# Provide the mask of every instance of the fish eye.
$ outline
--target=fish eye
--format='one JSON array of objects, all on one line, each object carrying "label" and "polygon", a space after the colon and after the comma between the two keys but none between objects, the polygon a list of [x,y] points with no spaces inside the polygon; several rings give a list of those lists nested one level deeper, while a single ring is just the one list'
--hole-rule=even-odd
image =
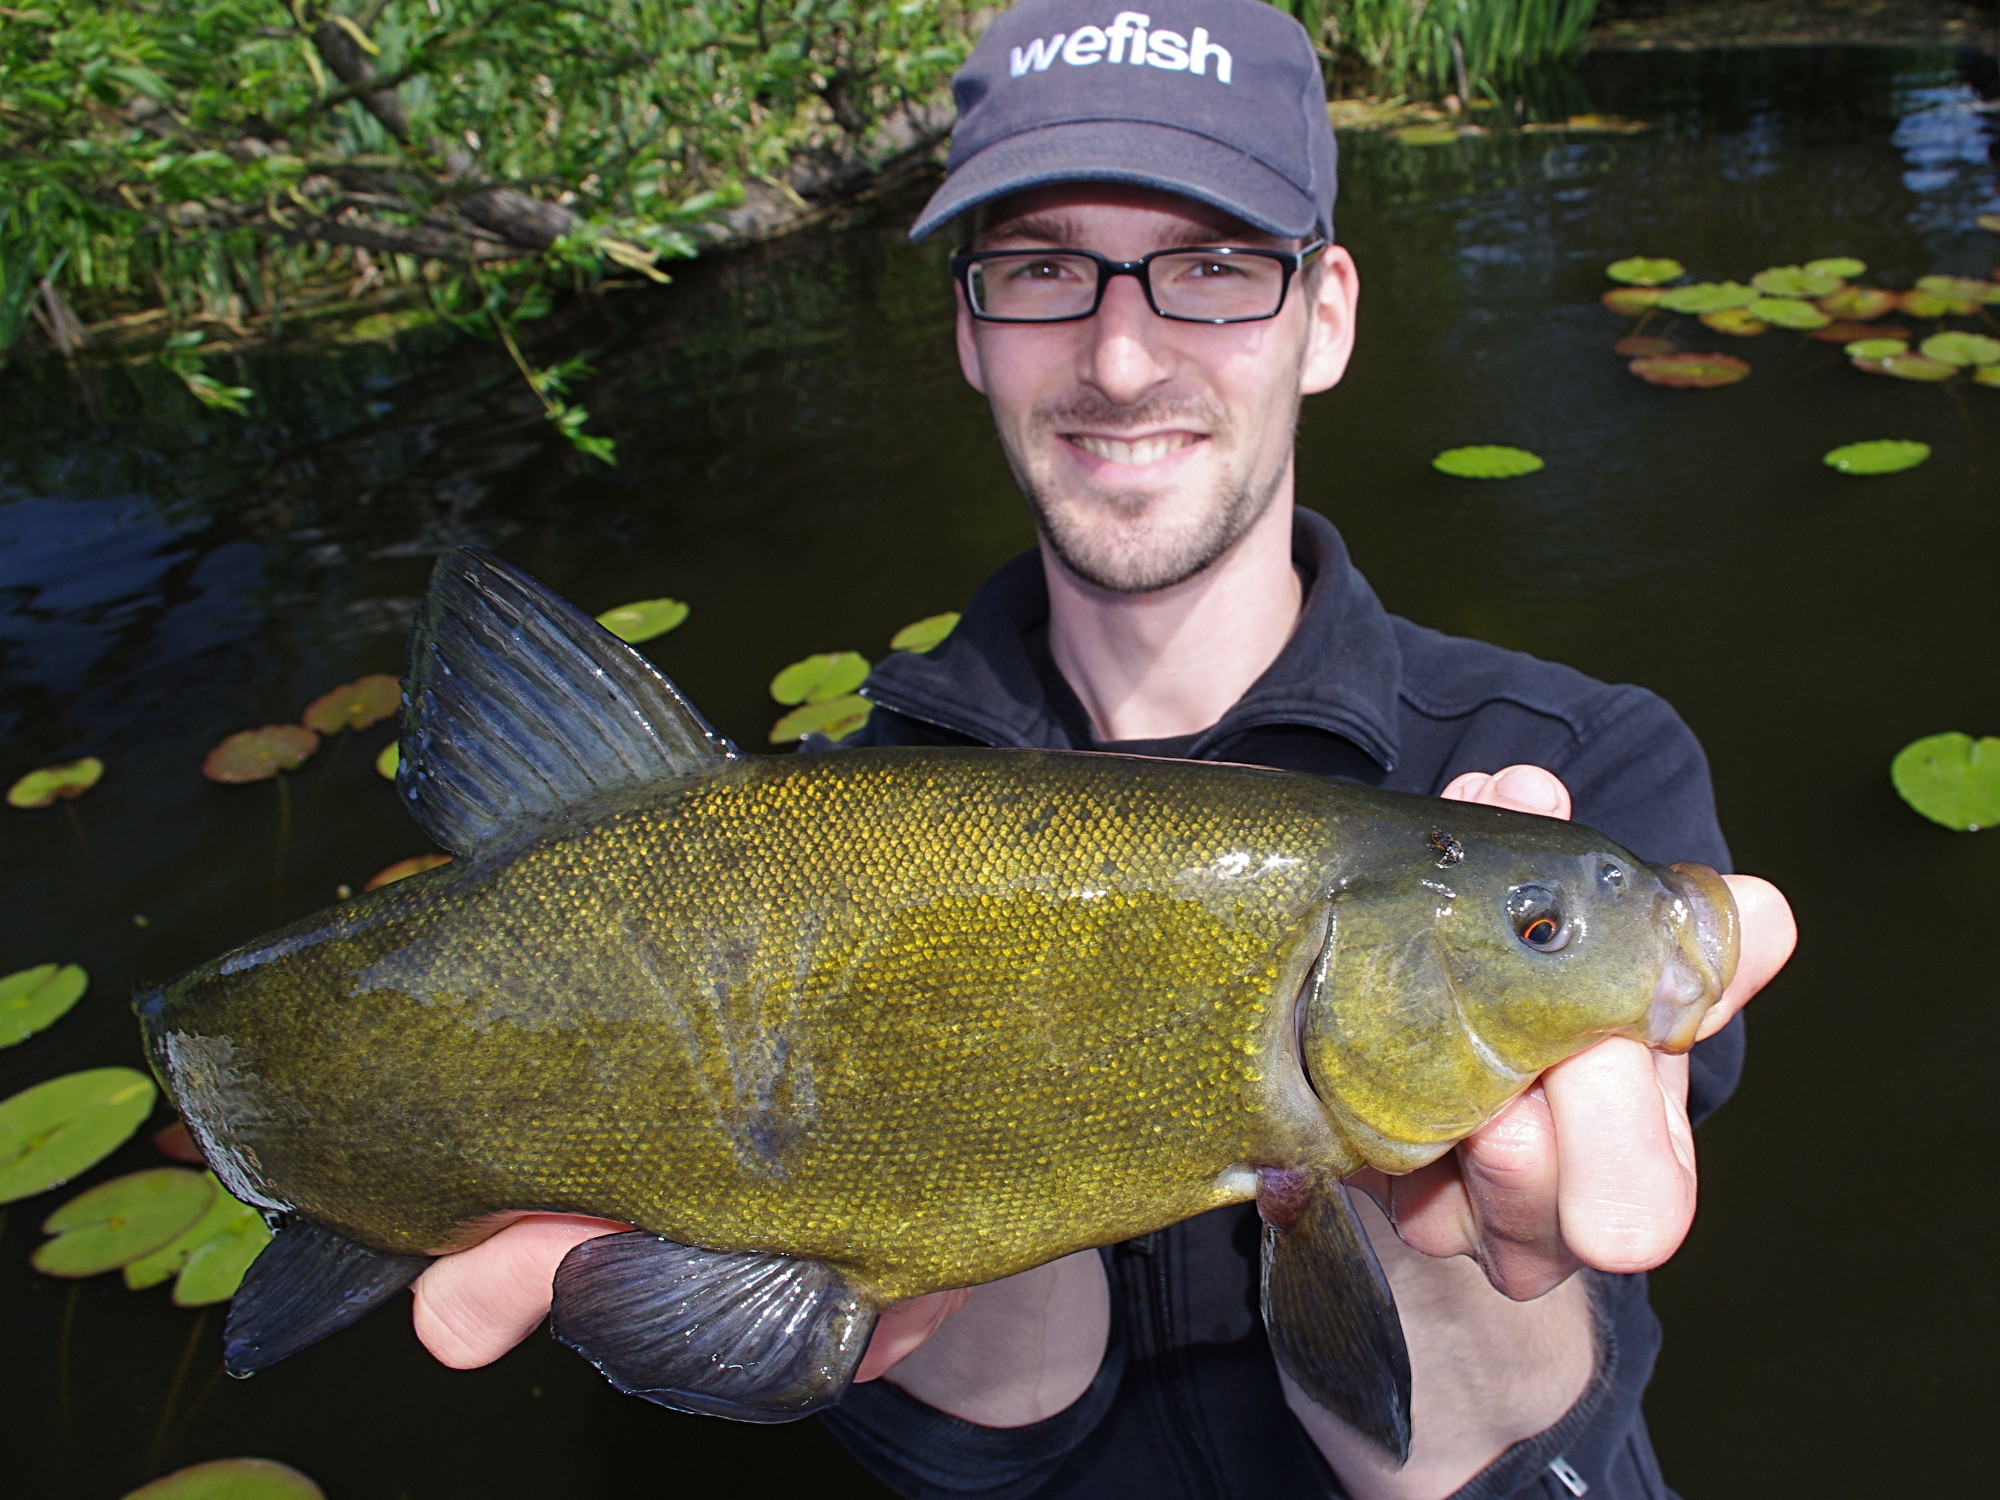
[{"label": "fish eye", "polygon": [[1601,864],[1598,877],[1601,885],[1615,895],[1623,895],[1626,884],[1626,873],[1617,865],[1608,861]]},{"label": "fish eye", "polygon": [[1538,952],[1551,953],[1566,947],[1571,934],[1558,894],[1544,885],[1522,885],[1509,892],[1508,913],[1513,930],[1522,943]]}]

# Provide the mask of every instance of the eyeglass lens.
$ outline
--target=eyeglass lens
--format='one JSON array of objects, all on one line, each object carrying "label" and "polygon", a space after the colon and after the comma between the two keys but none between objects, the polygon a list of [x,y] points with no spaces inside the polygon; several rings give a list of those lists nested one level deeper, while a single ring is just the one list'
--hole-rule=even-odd
[{"label": "eyeglass lens", "polygon": [[[1200,320],[1255,319],[1273,316],[1282,304],[1286,275],[1282,261],[1257,255],[1222,256],[1193,250],[1156,256],[1146,266],[1155,307],[1166,316]],[[978,260],[968,268],[968,284],[975,311],[990,317],[1027,321],[1068,319],[1089,314],[1097,298],[1098,263],[1085,256],[1046,252],[1027,252]]]}]

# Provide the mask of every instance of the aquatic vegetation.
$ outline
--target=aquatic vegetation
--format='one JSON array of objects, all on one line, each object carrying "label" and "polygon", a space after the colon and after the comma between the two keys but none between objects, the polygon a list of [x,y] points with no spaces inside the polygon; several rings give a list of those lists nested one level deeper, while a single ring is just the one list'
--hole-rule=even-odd
[{"label": "aquatic vegetation", "polygon": [[1658,306],[1665,311],[1693,315],[1747,307],[1758,299],[1758,293],[1753,287],[1735,282],[1705,282],[1669,289],[1658,300]]},{"label": "aquatic vegetation", "polygon": [[1655,336],[1633,334],[1620,339],[1611,346],[1614,354],[1627,358],[1672,354],[1678,352],[1678,347],[1671,339]]},{"label": "aquatic vegetation", "polygon": [[398,679],[384,674],[371,674],[334,688],[308,704],[301,714],[301,725],[319,735],[330,736],[343,730],[363,730],[395,714],[399,708],[401,691]]},{"label": "aquatic vegetation", "polygon": [[266,1459],[245,1457],[214,1460],[182,1468],[126,1494],[121,1500],[325,1500],[324,1492],[311,1479],[289,1466]]},{"label": "aquatic vegetation", "polygon": [[1608,278],[1623,284],[1647,287],[1661,286],[1676,280],[1687,273],[1682,262],[1668,258],[1631,257],[1611,264],[1605,268]]},{"label": "aquatic vegetation", "polygon": [[1909,352],[1909,346],[1905,339],[1898,337],[1871,335],[1848,343],[1842,351],[1853,359],[1878,361]]},{"label": "aquatic vegetation", "polygon": [[769,742],[773,744],[791,743],[813,733],[836,741],[864,726],[874,705],[856,694],[844,695],[806,703],[780,718],[769,733]]},{"label": "aquatic vegetation", "polygon": [[1984,365],[1975,369],[1972,373],[1973,383],[1992,388],[2000,388],[2000,365]]},{"label": "aquatic vegetation", "polygon": [[782,706],[815,703],[851,693],[865,681],[871,666],[868,659],[853,651],[819,654],[805,658],[782,669],[769,684],[770,696]]},{"label": "aquatic vegetation", "polygon": [[637,644],[671,631],[684,622],[690,613],[690,606],[681,601],[665,597],[637,601],[616,607],[596,616],[597,622],[627,643]]},{"label": "aquatic vegetation", "polygon": [[1951,301],[1977,305],[1988,305],[2000,303],[2000,282],[1969,277],[1944,275],[1928,275],[1918,278],[1916,289]]},{"label": "aquatic vegetation", "polygon": [[1751,284],[1769,297],[1791,299],[1810,299],[1828,295],[1838,290],[1844,278],[1821,269],[1817,270],[1802,266],[1771,267],[1752,275]]},{"label": "aquatic vegetation", "polygon": [[1524,476],[1541,470],[1545,465],[1540,457],[1523,449],[1501,445],[1475,445],[1456,448],[1439,453],[1432,461],[1433,468],[1450,476],[1471,479],[1503,479]]},{"label": "aquatic vegetation", "polygon": [[212,1198],[210,1183],[200,1174],[178,1166],[147,1169],[103,1182],[58,1207],[43,1221],[42,1230],[53,1237],[37,1248],[30,1260],[37,1270],[56,1277],[83,1278],[118,1269],[167,1245],[202,1217]]},{"label": "aquatic vegetation", "polygon": [[1914,382],[1938,382],[1952,379],[1958,373],[1957,366],[1916,353],[1902,352],[1876,358],[1852,356],[1849,363],[1866,372]]},{"label": "aquatic vegetation", "polygon": [[1823,463],[1841,473],[1860,476],[1901,472],[1925,462],[1931,455],[1931,446],[1917,441],[1885,439],[1852,443],[1835,448],[1823,455]]},{"label": "aquatic vegetation", "polygon": [[960,622],[960,612],[950,611],[926,617],[904,626],[890,638],[890,650],[906,650],[921,654],[929,652],[946,639]]},{"label": "aquatic vegetation", "polygon": [[1939,319],[1949,316],[1965,316],[1975,311],[1978,304],[1966,299],[1951,298],[1932,290],[1917,288],[1900,294],[1898,301],[1898,309],[1907,316],[1922,319]]},{"label": "aquatic vegetation", "polygon": [[1924,357],[1962,368],[2000,363],[2000,341],[1987,336],[1956,331],[1945,331],[1924,339],[1918,347]]},{"label": "aquatic vegetation", "polygon": [[1688,352],[1633,360],[1629,366],[1632,373],[1651,384],[1673,388],[1708,389],[1734,384],[1746,377],[1752,369],[1747,362],[1730,355]]},{"label": "aquatic vegetation", "polygon": [[1336,73],[1349,68],[1365,74],[1373,87],[1392,93],[1439,96],[1450,90],[1467,99],[1498,97],[1498,89],[1529,66],[1573,55],[1584,43],[1598,0],[1275,0],[1282,8],[1297,16],[1334,56]]},{"label": "aquatic vegetation", "polygon": [[1808,301],[1786,297],[1759,297],[1743,310],[1752,317],[1768,324],[1795,331],[1808,331],[1822,329],[1830,325],[1832,318]]},{"label": "aquatic vegetation", "polygon": [[1621,316],[1641,318],[1659,305],[1664,294],[1658,288],[1622,287],[1607,291],[1601,295],[1602,304],[1609,310]]},{"label": "aquatic vegetation", "polygon": [[1833,321],[1820,328],[1808,330],[1809,336],[1818,341],[1845,345],[1855,342],[1873,339],[1892,340],[1907,340],[1910,332],[1905,326],[1892,324],[1877,324],[1861,321]]},{"label": "aquatic vegetation", "polygon": [[1756,315],[1752,308],[1729,308],[1700,314],[1699,321],[1711,330],[1735,337],[1753,337],[1765,334],[1771,325]]},{"label": "aquatic vegetation", "polygon": [[1868,322],[1880,318],[1897,309],[1900,294],[1886,289],[1860,286],[1847,286],[1819,299],[1818,306],[1831,317],[1859,322]]},{"label": "aquatic vegetation", "polygon": [[78,965],[46,963],[0,977],[0,1048],[12,1047],[48,1027],[68,1012],[86,992],[89,982],[86,971]]},{"label": "aquatic vegetation", "polygon": [[154,1251],[122,1264],[122,1276],[129,1290],[143,1290],[171,1279],[176,1283],[171,1297],[176,1306],[197,1307],[229,1300],[253,1260],[271,1235],[259,1210],[233,1198],[212,1174],[203,1174],[210,1196],[202,1214],[176,1237]]},{"label": "aquatic vegetation", "polygon": [[370,891],[448,863],[452,857],[449,853],[435,851],[399,860],[377,871],[361,888],[365,891]]},{"label": "aquatic vegetation", "polygon": [[378,753],[373,762],[374,769],[379,776],[393,782],[396,776],[400,761],[399,743],[392,741]]},{"label": "aquatic vegetation", "polygon": [[1981,214],[1976,221],[1979,227],[2000,234],[2000,213]]},{"label": "aquatic vegetation", "polygon": [[213,781],[228,784],[246,784],[278,777],[283,772],[296,769],[318,749],[321,735],[302,725],[280,724],[242,731],[225,738],[207,754],[202,765],[202,775]]},{"label": "aquatic vegetation", "polygon": [[106,1067],[71,1073],[34,1086],[0,1102],[0,1204],[45,1192],[94,1166],[132,1137],[152,1109],[156,1089],[150,1078],[128,1067]]},{"label": "aquatic vegetation", "polygon": [[1893,759],[1889,773],[1895,789],[1910,806],[1927,818],[1955,831],[1972,832],[2000,823],[2000,738],[1988,737],[1976,740],[1960,732],[1927,736],[1904,747]]},{"label": "aquatic vegetation", "polygon": [[22,809],[46,808],[57,801],[72,801],[97,784],[104,772],[103,762],[94,756],[40,768],[23,775],[9,789],[6,800],[10,806]]},{"label": "aquatic vegetation", "polygon": [[1867,272],[1867,263],[1853,257],[1837,256],[1821,258],[1806,262],[1802,269],[1811,276],[1831,277],[1836,283],[1849,281]]},{"label": "aquatic vegetation", "polygon": [[1399,128],[1390,132],[1392,138],[1404,145],[1419,147],[1456,144],[1461,138],[1460,127],[1444,124],[1419,124]]}]

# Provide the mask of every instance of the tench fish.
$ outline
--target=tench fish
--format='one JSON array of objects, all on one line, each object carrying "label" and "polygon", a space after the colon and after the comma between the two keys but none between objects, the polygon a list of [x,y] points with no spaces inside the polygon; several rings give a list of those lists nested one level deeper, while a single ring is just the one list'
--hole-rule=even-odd
[{"label": "tench fish", "polygon": [[1264,1313],[1278,1359],[1308,1394],[1399,1454],[1409,1446],[1408,1364],[1392,1300],[1339,1181],[1365,1165],[1403,1173],[1444,1153],[1560,1060],[1610,1035],[1685,1050],[1735,965],[1735,911],[1725,883],[1705,866],[1656,867],[1575,824],[1256,767],[1027,750],[903,749],[778,756],[741,755],[637,652],[499,558],[467,548],[441,560],[410,640],[396,789],[417,820],[456,860],[293,923],[137,999],[150,1057],[208,1163],[234,1196],[269,1211],[276,1231],[235,1296],[224,1340],[229,1371],[251,1373],[356,1319],[446,1254],[531,1211],[598,1215],[638,1227],[576,1246],[558,1270],[551,1327],[623,1389],[679,1409],[762,1422],[792,1420],[840,1400],[885,1304],[937,1289],[982,1283],[1254,1197],[1265,1217]]}]

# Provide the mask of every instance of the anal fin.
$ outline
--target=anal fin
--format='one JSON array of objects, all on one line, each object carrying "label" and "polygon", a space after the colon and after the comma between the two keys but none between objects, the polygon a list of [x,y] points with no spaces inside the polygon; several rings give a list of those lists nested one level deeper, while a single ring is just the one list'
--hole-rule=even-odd
[{"label": "anal fin", "polygon": [[673,1409],[761,1424],[794,1421],[839,1402],[865,1350],[879,1309],[836,1269],[819,1261],[751,1252],[717,1252],[634,1231],[584,1241],[567,1254],[555,1277],[552,1334],[594,1364],[618,1389]]},{"label": "anal fin", "polygon": [[310,1220],[295,1219],[276,1232],[248,1270],[231,1303],[224,1335],[224,1365],[230,1376],[244,1378],[353,1323],[410,1284],[430,1262],[430,1256],[400,1256],[360,1244]]},{"label": "anal fin", "polygon": [[1308,1397],[1381,1446],[1401,1464],[1410,1453],[1411,1371],[1399,1315],[1379,1262],[1341,1184],[1333,1176],[1304,1171],[1265,1169],[1260,1175],[1258,1206],[1263,1219],[1262,1302],[1267,1332],[1280,1365]]}]

